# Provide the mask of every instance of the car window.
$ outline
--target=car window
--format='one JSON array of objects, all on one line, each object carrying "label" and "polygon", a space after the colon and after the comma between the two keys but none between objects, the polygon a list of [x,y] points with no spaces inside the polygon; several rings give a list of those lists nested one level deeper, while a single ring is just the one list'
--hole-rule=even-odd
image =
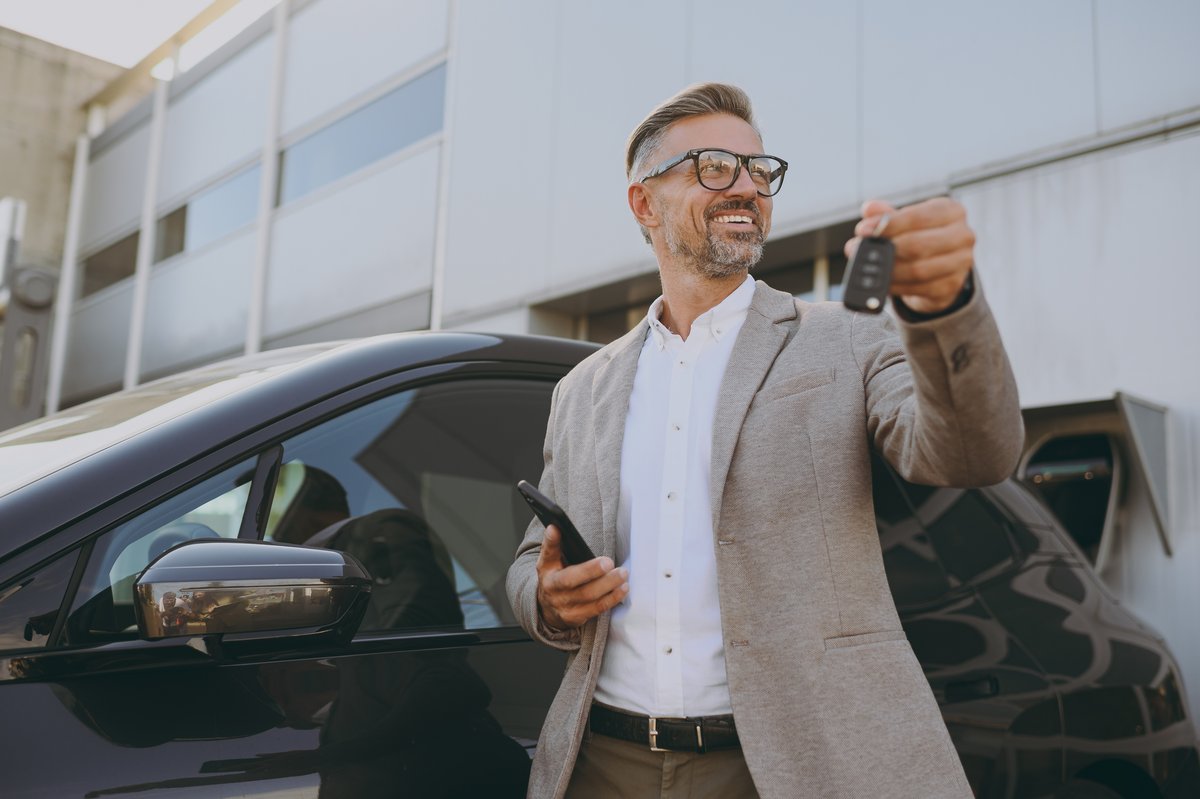
[{"label": "car window", "polygon": [[542,445],[553,383],[547,380],[477,379],[449,381],[407,390],[346,413],[284,442],[284,458],[268,524],[267,539],[343,550],[357,558],[373,577],[374,585],[361,632],[422,628],[473,629],[515,624],[504,588],[505,575],[531,515],[514,486],[519,479],[537,480],[542,470]]},{"label": "car window", "polygon": [[248,460],[209,478],[109,531],[97,539],[67,620],[65,643],[73,645],[95,643],[137,635],[133,606],[133,586],[137,577],[151,561],[178,543],[205,538],[237,538],[247,499],[254,461]]},{"label": "car window", "polygon": [[67,587],[77,559],[77,552],[71,552],[34,571],[19,578],[0,589],[0,651],[44,646],[57,620]]}]

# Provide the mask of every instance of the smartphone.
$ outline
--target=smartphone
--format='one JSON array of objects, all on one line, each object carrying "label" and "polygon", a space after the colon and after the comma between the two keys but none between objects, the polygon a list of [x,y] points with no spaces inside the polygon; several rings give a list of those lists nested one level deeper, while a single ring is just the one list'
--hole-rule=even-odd
[{"label": "smartphone", "polygon": [[596,557],[581,536],[563,509],[526,480],[520,480],[517,485],[518,490],[541,522],[546,526],[555,525],[561,533],[561,548],[565,565],[574,565],[591,560]]}]

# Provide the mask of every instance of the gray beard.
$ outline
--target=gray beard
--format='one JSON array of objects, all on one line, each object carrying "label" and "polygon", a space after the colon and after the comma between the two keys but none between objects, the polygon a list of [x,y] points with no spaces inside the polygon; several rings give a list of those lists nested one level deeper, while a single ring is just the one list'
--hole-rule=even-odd
[{"label": "gray beard", "polygon": [[705,246],[698,248],[681,239],[674,224],[668,224],[665,229],[668,252],[684,260],[691,269],[706,277],[716,279],[730,277],[749,272],[762,258],[764,248],[761,234],[756,230],[736,234],[730,238],[719,238],[707,231]]}]

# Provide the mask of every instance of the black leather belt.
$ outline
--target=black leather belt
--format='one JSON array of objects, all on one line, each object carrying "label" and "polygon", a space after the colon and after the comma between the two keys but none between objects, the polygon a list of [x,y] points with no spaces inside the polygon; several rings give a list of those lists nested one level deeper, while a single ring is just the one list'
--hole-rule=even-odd
[{"label": "black leather belt", "polygon": [[649,717],[644,715],[628,713],[597,704],[592,704],[589,724],[592,732],[636,743],[649,745],[650,751],[679,751],[703,753],[710,751],[737,748],[740,744],[732,715],[678,718]]}]

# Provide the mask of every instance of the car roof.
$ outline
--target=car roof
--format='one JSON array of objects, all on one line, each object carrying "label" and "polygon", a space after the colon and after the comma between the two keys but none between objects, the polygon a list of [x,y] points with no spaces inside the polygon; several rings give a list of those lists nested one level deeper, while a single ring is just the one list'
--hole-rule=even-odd
[{"label": "car roof", "polygon": [[[32,504],[46,505],[48,495],[68,497],[83,489],[95,501],[105,501],[100,490],[90,490],[97,482],[113,486],[115,480],[130,490],[166,469],[186,462],[274,419],[350,387],[418,366],[461,361],[486,361],[535,363],[568,369],[597,348],[595,344],[547,337],[453,332],[395,334],[275,350],[202,367],[76,406],[0,434],[0,515],[10,518],[27,517]],[[17,532],[7,525],[0,536],[20,535],[23,540],[0,540],[0,554],[29,542],[30,529]],[[62,485],[62,491],[46,491],[50,484]],[[122,455],[136,451],[151,458]],[[124,473],[113,476],[114,467]]]},{"label": "car roof", "polygon": [[0,433],[0,496],[173,419],[270,378],[338,345],[334,343],[296,347],[228,360],[167,377],[74,406]]}]

